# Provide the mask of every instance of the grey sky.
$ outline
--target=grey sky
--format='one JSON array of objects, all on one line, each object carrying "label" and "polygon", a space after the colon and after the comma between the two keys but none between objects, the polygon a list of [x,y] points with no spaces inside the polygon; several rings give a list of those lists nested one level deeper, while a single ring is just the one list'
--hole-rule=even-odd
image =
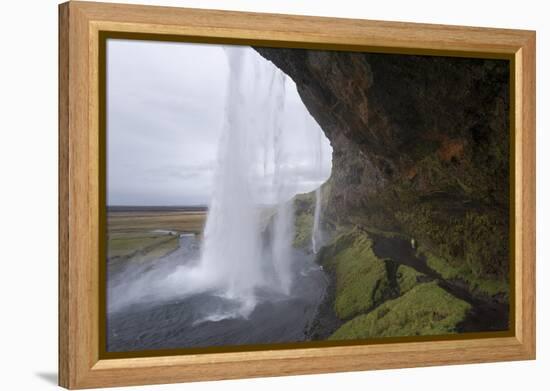
[{"label": "grey sky", "polygon": [[[229,71],[223,48],[219,45],[207,45],[145,41],[109,40],[107,46],[107,187],[108,205],[188,205],[207,204],[210,198],[216,164],[217,145],[224,117],[225,93]],[[322,173],[313,170],[316,146],[319,142],[318,127],[303,106],[292,81],[288,79],[285,115],[300,127],[285,138],[290,155],[286,169],[298,181],[298,191],[311,191],[330,175],[331,147],[322,135],[323,154]]]}]

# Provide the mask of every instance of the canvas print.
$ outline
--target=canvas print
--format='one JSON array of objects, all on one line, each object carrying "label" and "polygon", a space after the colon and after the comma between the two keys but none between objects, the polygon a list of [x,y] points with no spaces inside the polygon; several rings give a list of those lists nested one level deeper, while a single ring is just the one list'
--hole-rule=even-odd
[{"label": "canvas print", "polygon": [[304,344],[321,341],[362,343],[386,338],[466,335],[510,330],[510,196],[510,65],[508,60],[419,55],[244,46],[109,38],[106,47],[106,143],[105,312],[106,352],[120,352]]}]

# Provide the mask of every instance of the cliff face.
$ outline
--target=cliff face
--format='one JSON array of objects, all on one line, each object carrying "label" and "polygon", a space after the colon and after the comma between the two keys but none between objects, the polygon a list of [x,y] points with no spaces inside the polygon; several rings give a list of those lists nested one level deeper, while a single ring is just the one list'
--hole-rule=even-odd
[{"label": "cliff face", "polygon": [[507,61],[441,57],[262,48],[255,48],[262,56],[271,61],[295,81],[302,100],[330,140],[333,148],[333,170],[329,185],[325,217],[334,226],[352,225],[379,231],[399,232],[413,238],[432,265],[441,275],[466,282],[470,288],[492,296],[506,295],[509,246],[508,224],[509,186],[508,174],[509,164],[509,67]]}]

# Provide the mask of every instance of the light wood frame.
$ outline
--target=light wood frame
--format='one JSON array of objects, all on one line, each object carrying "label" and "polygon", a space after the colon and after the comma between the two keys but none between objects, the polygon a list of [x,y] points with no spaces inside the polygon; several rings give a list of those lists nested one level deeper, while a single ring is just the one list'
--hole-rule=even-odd
[{"label": "light wood frame", "polygon": [[[59,328],[59,384],[70,389],[300,374],[529,359],[535,359],[535,37],[535,32],[531,31],[341,19],[98,3],[72,2],[59,5]],[[512,156],[514,209],[512,244],[514,260],[514,329],[509,337],[388,343],[380,344],[216,353],[153,357],[101,359],[99,352],[99,224],[100,190],[99,175],[102,163],[99,158],[98,38],[101,31],[134,32],[188,36],[211,39],[238,39],[289,44],[338,45],[366,50],[488,57],[506,57],[511,59],[513,78],[512,141],[516,149]]]}]

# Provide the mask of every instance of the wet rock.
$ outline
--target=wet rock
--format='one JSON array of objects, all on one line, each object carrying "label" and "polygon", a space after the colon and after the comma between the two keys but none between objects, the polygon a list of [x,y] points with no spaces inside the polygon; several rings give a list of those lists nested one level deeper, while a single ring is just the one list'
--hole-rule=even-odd
[{"label": "wet rock", "polygon": [[498,60],[287,49],[255,48],[259,53],[272,62],[294,80],[304,104],[330,140],[333,150],[333,168],[324,216],[328,223],[335,225],[351,224],[401,232],[411,237],[456,268],[465,265],[479,278],[504,280],[508,274],[509,179],[509,68],[507,60]]}]

